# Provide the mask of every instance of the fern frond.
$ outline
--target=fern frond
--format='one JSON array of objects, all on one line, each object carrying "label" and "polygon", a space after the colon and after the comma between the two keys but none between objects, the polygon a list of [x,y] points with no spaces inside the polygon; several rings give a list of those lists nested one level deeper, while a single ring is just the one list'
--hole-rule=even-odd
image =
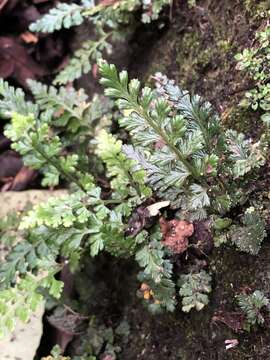
[{"label": "fern frond", "polygon": [[122,143],[120,140],[116,140],[112,135],[107,133],[105,130],[101,130],[96,138],[97,144],[96,153],[105,163],[107,167],[109,177],[112,178],[111,183],[112,188],[115,190],[115,196],[117,193],[122,200],[128,196],[139,196],[141,202],[144,197],[151,197],[151,190],[145,186],[145,175],[144,171],[132,171],[133,166],[133,162],[126,157],[122,151]]},{"label": "fern frond", "polygon": [[38,32],[51,33],[62,28],[66,28],[67,29],[73,26],[77,26],[83,23],[84,18],[82,12],[84,10],[84,6],[80,6],[76,4],[58,3],[55,8],[52,8],[49,13],[45,15],[40,19],[30,25],[30,30],[34,32]]},{"label": "fern frond", "polygon": [[15,287],[13,287],[0,291],[0,337],[4,337],[7,332],[12,332],[15,328],[17,320],[28,322],[31,315],[43,301],[43,296],[38,292],[38,288],[47,288],[50,294],[55,297],[59,298],[64,284],[54,278],[54,275],[51,271],[48,275],[44,275],[35,276],[27,274],[23,279],[19,279]]},{"label": "fern frond", "polygon": [[198,273],[193,273],[185,275],[181,275],[179,282],[180,289],[179,293],[182,298],[183,296],[182,303],[182,310],[185,312],[189,312],[193,307],[198,311],[202,310],[209,302],[208,295],[211,291],[211,276],[203,270]]},{"label": "fern frond", "polygon": [[45,119],[49,117],[48,111],[52,115],[56,114],[58,120],[53,124],[58,125],[66,126],[70,118],[74,117],[76,120],[82,122],[83,114],[90,104],[87,102],[88,98],[84,91],[81,89],[78,91],[71,87],[69,88],[61,87],[58,89],[52,86],[48,86],[34,80],[29,80],[28,83],[29,87],[35,98],[36,102],[39,106],[41,111],[46,111],[48,115],[45,115]]},{"label": "fern frond", "polygon": [[253,325],[257,324],[262,325],[265,321],[264,317],[261,312],[262,308],[267,307],[269,304],[269,299],[265,296],[263,292],[256,290],[256,291],[249,295],[245,294],[241,294],[237,296],[236,297],[238,304],[245,314],[246,314],[248,325]]},{"label": "fern frond", "polygon": [[17,112],[21,114],[26,116],[30,114],[35,114],[37,111],[37,106],[30,102],[25,100],[25,95],[22,89],[18,88],[16,89],[8,84],[9,83],[0,78],[0,115],[6,118],[10,118],[13,112]]},{"label": "fern frond", "polygon": [[[173,82],[160,74],[156,75],[157,87],[156,91],[146,88],[140,89],[140,82],[135,79],[129,81],[127,71],[122,71],[119,75],[115,67],[101,60],[100,65],[101,83],[105,88],[105,95],[117,99],[118,106],[125,116],[118,123],[130,132],[135,149],[130,146],[124,146],[123,150],[127,156],[138,163],[133,170],[141,168],[147,172],[147,181],[160,197],[171,201],[174,207],[178,205],[189,218],[197,219],[206,216],[206,210],[211,208],[220,213],[226,212],[232,204],[236,205],[241,199],[235,180],[242,175],[263,165],[267,156],[268,142],[264,136],[256,143],[246,139],[243,135],[229,131],[225,133],[218,116],[208,102],[203,102],[199,96],[194,96],[176,86]],[[235,148],[232,143],[240,143],[240,137],[245,151],[240,157],[234,156]]]},{"label": "fern frond", "polygon": [[242,220],[243,226],[239,226],[233,225],[230,230],[229,236],[233,244],[235,244],[239,250],[249,253],[256,256],[259,252],[263,239],[266,237],[265,222],[261,217],[258,212],[256,212],[252,207],[247,209],[244,215]]},{"label": "fern frond", "polygon": [[[184,187],[189,188],[188,184],[190,181],[190,209],[196,210],[200,207],[208,206],[210,202],[207,192],[207,186],[205,182],[201,177],[205,174],[201,171],[209,172],[214,172],[217,165],[217,157],[212,154],[208,156],[203,150],[204,145],[203,134],[199,127],[191,128],[187,119],[181,114],[171,116],[172,110],[168,102],[163,98],[156,97],[156,94],[148,88],[144,88],[140,96],[140,83],[136,80],[128,81],[127,72],[120,72],[119,78],[115,67],[102,62],[100,65],[100,71],[102,76],[101,83],[106,86],[105,93],[106,95],[117,98],[120,107],[127,115],[124,119],[120,120],[120,124],[126,128],[130,133],[135,145],[140,150],[136,151],[130,147],[123,148],[127,156],[136,161],[147,172],[149,184],[163,197],[167,198],[168,190],[172,188],[179,197],[179,188]],[[196,189],[201,185],[201,192],[205,195],[201,197],[202,201],[197,202],[198,197]],[[161,149],[157,146],[161,142]]]},{"label": "fern frond", "polygon": [[93,61],[95,63],[101,58],[104,51],[108,53],[111,51],[111,46],[106,40],[110,34],[110,33],[104,34],[97,40],[89,40],[83,43],[82,47],[74,53],[74,55],[71,59],[67,65],[57,76],[54,81],[54,84],[65,84],[79,78],[84,74],[87,74],[91,70]]},{"label": "fern frond", "polygon": [[228,145],[228,149],[230,153],[230,158],[234,161],[234,165],[232,170],[235,177],[243,176],[247,173],[253,169],[259,168],[265,163],[268,153],[267,149],[261,141],[254,143],[253,144],[251,140],[245,139],[244,135],[233,130],[228,130],[226,133],[226,140]]}]

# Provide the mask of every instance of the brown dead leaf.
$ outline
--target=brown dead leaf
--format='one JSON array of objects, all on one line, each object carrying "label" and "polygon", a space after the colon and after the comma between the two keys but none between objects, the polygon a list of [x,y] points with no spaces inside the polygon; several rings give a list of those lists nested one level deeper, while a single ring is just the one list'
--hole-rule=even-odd
[{"label": "brown dead leaf", "polygon": [[[19,44],[19,43],[15,38],[6,36],[2,36],[0,39],[0,77],[6,78],[8,76],[15,78],[22,86],[27,87],[26,79],[36,79],[46,74],[44,68],[37,64],[31,57],[28,53],[26,48]],[[9,66],[6,65],[8,62]]]},{"label": "brown dead leaf", "polygon": [[162,243],[171,250],[174,254],[180,254],[187,250],[188,246],[188,238],[194,233],[194,228],[193,224],[188,222],[184,220],[177,220],[175,219],[167,222],[164,218],[160,218],[160,226],[163,237]]},{"label": "brown dead leaf", "polygon": [[98,71],[98,67],[97,64],[93,64],[92,69],[92,74],[95,80],[97,77]]},{"label": "brown dead leaf", "polygon": [[31,43],[36,44],[38,41],[38,37],[32,33],[28,31],[25,32],[20,35],[20,37],[25,43],[29,44]]},{"label": "brown dead leaf", "polygon": [[11,150],[10,150],[3,152],[0,156],[0,179],[2,178],[15,177],[18,172],[22,168],[23,164],[21,159],[17,153]]},{"label": "brown dead leaf", "polygon": [[1,188],[1,192],[8,191],[18,191],[25,190],[31,182],[35,179],[37,175],[37,171],[34,170],[27,167],[23,166],[12,180],[8,182]]},{"label": "brown dead leaf", "polygon": [[193,248],[198,256],[202,255],[209,254],[213,248],[214,245],[213,240],[213,236],[210,230],[209,221],[195,221],[194,224],[194,233],[192,237],[191,242],[194,246]]},{"label": "brown dead leaf", "polygon": [[144,228],[148,228],[153,225],[154,219],[147,207],[152,204],[153,204],[153,199],[147,199],[144,203],[135,209],[130,218],[127,225],[126,234],[130,236],[135,236]]},{"label": "brown dead leaf", "polygon": [[242,330],[244,326],[245,319],[245,315],[243,313],[239,312],[230,312],[220,311],[216,313],[215,313],[211,320],[214,322],[220,322],[224,324],[230,328],[235,332],[238,332]]}]

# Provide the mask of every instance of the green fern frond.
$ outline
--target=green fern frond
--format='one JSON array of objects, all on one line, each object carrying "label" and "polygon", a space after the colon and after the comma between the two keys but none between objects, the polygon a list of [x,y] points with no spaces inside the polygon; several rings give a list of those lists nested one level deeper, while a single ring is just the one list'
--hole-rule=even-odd
[{"label": "green fern frond", "polygon": [[182,298],[182,310],[185,312],[189,312],[193,307],[198,311],[202,310],[209,302],[208,296],[211,291],[211,276],[203,270],[198,273],[193,273],[185,275],[181,275],[179,282],[180,289],[179,293]]},{"label": "green fern frond", "polygon": [[249,295],[245,294],[241,294],[237,296],[236,297],[238,304],[244,313],[246,314],[247,322],[249,326],[257,324],[261,325],[263,324],[265,320],[261,312],[262,308],[267,307],[268,307],[269,303],[269,299],[265,296],[263,292],[256,290],[251,294]]},{"label": "green fern frond", "polygon": [[132,171],[133,166],[133,162],[126,157],[122,151],[122,143],[120,140],[116,140],[112,135],[107,133],[105,130],[101,130],[96,138],[97,143],[96,154],[103,160],[107,167],[109,177],[112,178],[111,183],[112,188],[115,190],[115,196],[117,193],[122,200],[128,196],[139,196],[141,202],[144,197],[151,197],[151,190],[145,186],[145,175],[144,171]]},{"label": "green fern frond", "polygon": [[[39,82],[33,80],[29,80],[28,84],[37,104],[39,105],[41,111],[49,111],[54,114],[57,114],[57,123],[61,124],[66,125],[69,119],[69,118],[73,117],[80,121],[82,119],[84,111],[89,107],[89,103],[87,103],[88,97],[82,89],[78,91],[71,87],[67,88],[61,87],[58,89],[52,86],[49,87]],[[59,115],[58,113],[63,113],[63,115]]]},{"label": "green fern frond", "polygon": [[38,32],[51,33],[62,28],[66,28],[67,29],[73,26],[77,26],[83,23],[84,18],[82,12],[85,8],[76,4],[58,3],[56,7],[51,9],[48,14],[45,15],[40,19],[30,25],[30,30],[34,32]]},{"label": "green fern frond", "polygon": [[8,84],[9,83],[0,78],[0,113],[1,117],[7,118],[11,118],[12,113],[16,112],[26,116],[30,114],[36,114],[37,110],[37,106],[30,102],[25,100],[25,95],[22,89],[18,88],[16,89]]},{"label": "green fern frond", "polygon": [[266,237],[265,222],[261,217],[259,213],[255,211],[253,207],[247,209],[244,215],[242,220],[243,226],[233,225],[230,230],[229,235],[230,240],[231,239],[232,243],[236,245],[239,250],[249,253],[253,255],[257,255],[261,247],[261,244],[264,238]]},{"label": "green fern frond", "polygon": [[4,337],[7,332],[12,332],[15,328],[17,320],[28,322],[32,313],[36,311],[38,307],[43,301],[43,296],[38,291],[39,287],[47,288],[51,295],[59,298],[64,284],[54,278],[53,273],[51,273],[39,277],[31,275],[26,275],[24,279],[19,279],[15,287],[10,288],[0,291],[0,337]]},{"label": "green fern frond", "polygon": [[104,51],[108,53],[111,51],[111,45],[106,41],[110,34],[111,33],[105,34],[103,33],[97,41],[89,40],[83,43],[82,47],[74,53],[74,55],[71,59],[67,65],[57,76],[54,81],[54,84],[65,84],[79,78],[84,74],[89,73],[92,67],[92,63],[95,63],[101,58]]}]

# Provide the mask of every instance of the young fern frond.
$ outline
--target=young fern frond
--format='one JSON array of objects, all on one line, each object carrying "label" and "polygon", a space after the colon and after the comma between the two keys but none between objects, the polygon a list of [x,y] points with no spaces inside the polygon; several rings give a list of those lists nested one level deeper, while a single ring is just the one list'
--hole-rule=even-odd
[{"label": "young fern frond", "polygon": [[0,291],[0,338],[4,337],[9,332],[15,331],[16,319],[26,323],[29,321],[31,314],[37,310],[38,306],[42,303],[44,299],[43,295],[38,291],[41,289],[47,289],[50,295],[58,299],[63,287],[63,283],[54,278],[54,271],[50,271],[45,274],[38,274],[38,276],[33,276],[32,274],[28,274],[23,278],[17,280],[16,286],[1,290]]},{"label": "young fern frond", "polygon": [[[130,116],[122,120],[121,125],[125,126],[130,131],[133,136],[135,143],[139,146],[145,147],[150,145],[154,145],[159,141],[163,142],[174,155],[175,159],[179,161],[189,174],[195,178],[199,177],[195,169],[187,158],[187,154],[182,149],[190,148],[189,152],[194,153],[201,149],[201,139],[194,141],[195,137],[183,142],[183,148],[178,146],[175,139],[177,136],[182,137],[185,129],[184,119],[181,117],[174,118],[174,127],[168,123],[168,118],[171,110],[167,101],[161,98],[157,98],[152,90],[148,88],[144,89],[141,96],[139,95],[140,89],[140,84],[138,80],[134,79],[129,82],[127,72],[123,71],[118,75],[117,71],[114,65],[109,65],[101,61],[100,69],[102,77],[101,82],[106,88],[105,95],[119,99],[118,102],[120,108],[129,112]],[[174,133],[177,129],[177,135]],[[173,139],[170,135],[173,133]]]},{"label": "young fern frond", "polygon": [[33,115],[24,116],[16,113],[13,113],[11,124],[8,125],[5,131],[6,136],[13,141],[12,147],[21,154],[22,153],[25,164],[33,168],[41,170],[44,174],[43,185],[45,186],[49,185],[54,186],[58,184],[60,175],[77,184],[80,188],[85,189],[81,182],[75,174],[75,168],[78,161],[78,156],[75,154],[65,156],[61,155],[62,145],[59,137],[51,134],[50,129],[47,123],[39,123]]},{"label": "young fern frond", "polygon": [[106,165],[109,177],[112,178],[111,185],[114,190],[114,195],[123,200],[128,196],[138,197],[137,201],[142,201],[143,199],[151,196],[151,191],[145,184],[145,173],[143,170],[137,171],[133,171],[133,162],[125,156],[125,155],[122,151],[122,142],[118,140],[104,130],[101,130],[96,138],[97,143],[96,154],[103,160]]}]

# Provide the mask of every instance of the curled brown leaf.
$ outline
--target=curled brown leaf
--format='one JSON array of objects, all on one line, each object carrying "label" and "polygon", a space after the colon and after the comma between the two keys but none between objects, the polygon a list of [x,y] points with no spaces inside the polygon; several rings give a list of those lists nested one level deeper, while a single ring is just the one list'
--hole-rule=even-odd
[{"label": "curled brown leaf", "polygon": [[164,218],[160,218],[160,226],[163,237],[162,243],[171,250],[174,254],[180,254],[187,250],[188,246],[188,238],[194,233],[194,228],[193,224],[188,222],[184,220],[177,220],[175,219],[167,222]]}]

